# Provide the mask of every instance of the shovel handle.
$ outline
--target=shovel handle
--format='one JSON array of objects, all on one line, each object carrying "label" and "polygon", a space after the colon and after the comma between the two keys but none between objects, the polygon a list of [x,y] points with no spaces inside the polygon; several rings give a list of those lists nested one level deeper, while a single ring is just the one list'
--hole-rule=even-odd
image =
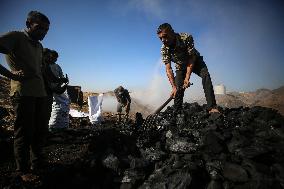
[{"label": "shovel handle", "polygon": [[[171,95],[167,100],[167,101],[162,104],[159,108],[155,110],[154,114],[156,114],[160,112],[173,98]],[[193,83],[189,83],[189,85],[193,85]]]},{"label": "shovel handle", "polygon": [[167,100],[167,101],[162,104],[159,108],[155,110],[154,114],[156,114],[160,112],[173,98],[172,96],[168,99]]}]

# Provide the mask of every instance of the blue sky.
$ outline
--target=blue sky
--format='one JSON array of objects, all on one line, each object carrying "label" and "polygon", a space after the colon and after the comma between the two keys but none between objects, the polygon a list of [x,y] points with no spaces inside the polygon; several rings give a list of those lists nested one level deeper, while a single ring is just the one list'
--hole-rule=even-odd
[{"label": "blue sky", "polygon": [[[68,74],[72,85],[81,85],[84,91],[103,91],[112,90],[120,84],[131,90],[144,89],[148,88],[158,76],[160,80],[154,88],[161,90],[161,86],[170,88],[165,73],[165,68],[160,62],[160,42],[156,35],[156,28],[162,23],[167,22],[171,24],[176,32],[186,32],[192,34],[195,40],[195,46],[203,56],[209,70],[214,85],[223,83],[231,91],[252,91],[259,88],[265,88],[274,89],[284,85],[284,5],[283,1],[270,0],[252,0],[248,1],[242,0],[171,0],[107,0],[103,1],[89,0],[74,1],[70,0],[2,0],[0,10],[0,34],[13,30],[20,30],[24,28],[27,13],[31,10],[37,10],[47,15],[51,22],[49,33],[42,42],[43,46],[59,51],[58,65],[60,64],[64,72]],[[195,84],[191,89],[193,95],[202,94],[201,80],[193,74],[191,81]],[[1,54],[0,63],[6,65],[4,58]]]}]

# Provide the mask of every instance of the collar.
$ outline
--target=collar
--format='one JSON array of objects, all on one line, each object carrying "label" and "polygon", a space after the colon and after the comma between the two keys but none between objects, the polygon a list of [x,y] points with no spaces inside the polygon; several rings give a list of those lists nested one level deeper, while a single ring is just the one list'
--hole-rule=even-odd
[{"label": "collar", "polygon": [[172,50],[176,50],[178,46],[179,46],[181,42],[180,41],[179,34],[177,33],[175,33],[175,46],[173,47],[168,46],[168,48]]},{"label": "collar", "polygon": [[26,37],[31,41],[35,43],[40,43],[38,41],[31,38],[27,31],[27,29],[23,29],[22,32],[26,35],[24,36],[28,36]]},{"label": "collar", "polygon": [[175,49],[181,45],[181,41],[180,36],[177,32],[175,35],[176,39],[175,46],[174,50]]}]

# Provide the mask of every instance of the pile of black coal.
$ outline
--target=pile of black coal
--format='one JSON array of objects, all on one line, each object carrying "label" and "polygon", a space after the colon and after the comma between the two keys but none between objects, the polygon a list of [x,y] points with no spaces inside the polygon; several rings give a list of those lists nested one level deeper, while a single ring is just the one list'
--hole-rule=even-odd
[{"label": "pile of black coal", "polygon": [[159,165],[143,184],[145,188],[217,188],[284,188],[284,126],[284,118],[274,110],[261,107],[229,109],[224,109],[221,114],[215,113],[211,114],[207,113],[206,109],[196,104],[191,104],[185,103],[183,106],[184,111],[177,116],[176,125],[172,125],[172,118],[173,108],[169,107],[165,112],[161,113],[152,128],[153,132],[148,128],[148,137],[143,137],[141,142],[146,149],[153,149],[152,157],[156,152],[165,152],[169,158],[165,160],[155,162]]},{"label": "pile of black coal", "polygon": [[141,126],[141,120],[122,124],[108,122],[90,129],[77,128],[61,130],[50,134],[48,144],[45,149],[50,165],[40,173],[42,180],[38,183],[31,185],[15,181],[14,177],[7,172],[0,180],[0,187],[15,188],[118,188],[126,189],[135,188],[157,188],[230,189],[249,188],[256,189],[267,188],[284,189],[284,118],[274,110],[261,107],[229,109],[222,109],[222,114],[215,113],[209,114],[206,110],[205,106],[201,106],[195,103],[191,104],[184,103],[182,112],[177,116],[176,123],[173,122],[173,108],[169,107],[158,115],[156,122],[146,128]]}]

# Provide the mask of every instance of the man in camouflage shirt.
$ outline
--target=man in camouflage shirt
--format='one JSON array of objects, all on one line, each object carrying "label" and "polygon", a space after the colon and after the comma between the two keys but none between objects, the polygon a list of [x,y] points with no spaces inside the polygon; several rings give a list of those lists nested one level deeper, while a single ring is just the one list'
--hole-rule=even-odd
[{"label": "man in camouflage shirt", "polygon": [[[184,90],[190,86],[190,77],[192,72],[196,74],[202,78],[202,83],[207,103],[208,109],[210,113],[215,112],[219,112],[216,105],[215,97],[211,80],[207,67],[202,57],[199,52],[195,49],[194,44],[193,37],[186,33],[175,33],[170,24],[164,23],[158,27],[157,33],[159,37],[163,44],[161,48],[162,61],[166,66],[166,72],[172,87],[172,91],[171,95],[174,99],[175,114],[178,114],[182,107],[183,100],[184,94]],[[176,76],[174,77],[173,71],[171,65],[172,60],[175,64],[176,70]]]}]

